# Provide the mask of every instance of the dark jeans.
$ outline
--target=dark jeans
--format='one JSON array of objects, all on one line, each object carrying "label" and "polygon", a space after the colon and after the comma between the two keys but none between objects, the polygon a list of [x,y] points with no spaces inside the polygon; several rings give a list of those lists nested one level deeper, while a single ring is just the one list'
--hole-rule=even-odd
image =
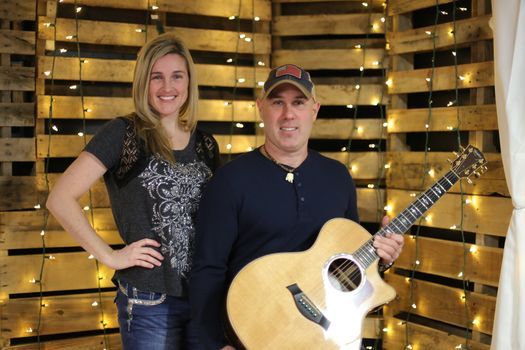
[{"label": "dark jeans", "polygon": [[170,296],[160,293],[141,291],[129,285],[121,284],[117,291],[116,301],[118,313],[118,319],[123,348],[125,350],[198,350],[203,348],[199,344],[195,327],[190,322],[190,306],[187,298]]}]

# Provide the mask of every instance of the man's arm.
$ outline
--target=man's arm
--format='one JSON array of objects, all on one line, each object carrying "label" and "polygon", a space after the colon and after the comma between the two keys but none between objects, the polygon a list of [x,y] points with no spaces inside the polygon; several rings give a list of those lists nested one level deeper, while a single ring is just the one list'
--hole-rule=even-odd
[{"label": "man's arm", "polygon": [[197,219],[196,232],[196,248],[193,263],[193,268],[190,283],[190,301],[192,308],[192,319],[198,328],[200,340],[206,349],[220,349],[227,344],[222,321],[225,308],[225,299],[227,291],[227,284],[228,260],[237,235],[237,210],[233,195],[233,191],[224,177],[219,173],[211,180],[203,194]]}]

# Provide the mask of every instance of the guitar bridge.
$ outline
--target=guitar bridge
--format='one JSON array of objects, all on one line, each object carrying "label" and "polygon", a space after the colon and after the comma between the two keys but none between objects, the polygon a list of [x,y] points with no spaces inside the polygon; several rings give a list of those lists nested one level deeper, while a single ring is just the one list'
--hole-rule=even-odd
[{"label": "guitar bridge", "polygon": [[329,328],[330,322],[302,291],[297,284],[293,284],[286,287],[291,293],[294,299],[295,304],[300,313],[306,318],[311,321],[319,325],[326,330]]}]

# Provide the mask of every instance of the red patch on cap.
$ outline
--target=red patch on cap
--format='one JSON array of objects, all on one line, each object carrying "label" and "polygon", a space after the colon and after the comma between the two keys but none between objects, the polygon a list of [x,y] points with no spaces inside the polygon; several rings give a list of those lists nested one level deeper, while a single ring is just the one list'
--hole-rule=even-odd
[{"label": "red patch on cap", "polygon": [[277,69],[275,75],[276,78],[286,75],[290,75],[298,79],[301,79],[302,72],[299,68],[293,65],[287,65]]}]

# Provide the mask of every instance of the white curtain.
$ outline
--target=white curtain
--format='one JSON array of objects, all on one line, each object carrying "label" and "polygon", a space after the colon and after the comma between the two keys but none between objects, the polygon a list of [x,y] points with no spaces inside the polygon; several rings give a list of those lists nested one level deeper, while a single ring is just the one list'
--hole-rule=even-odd
[{"label": "white curtain", "polygon": [[525,183],[525,19],[525,0],[492,0],[493,16],[491,22],[494,38],[495,88],[501,150],[506,179],[513,202],[514,209],[506,238],[498,292],[491,350],[510,350],[525,349]]}]

